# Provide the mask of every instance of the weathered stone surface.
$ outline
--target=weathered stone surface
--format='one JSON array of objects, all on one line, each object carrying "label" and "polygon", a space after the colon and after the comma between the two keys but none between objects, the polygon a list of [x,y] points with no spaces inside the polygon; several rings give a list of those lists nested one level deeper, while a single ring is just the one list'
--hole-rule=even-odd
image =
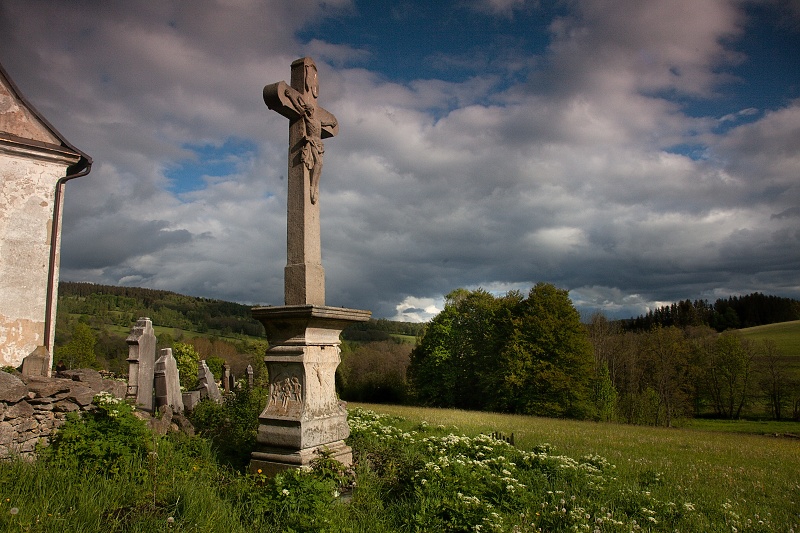
[{"label": "weathered stone surface", "polygon": [[164,406],[170,406],[173,412],[182,413],[184,409],[180,384],[180,379],[177,364],[170,348],[161,349],[161,354],[158,360],[155,364],[154,382],[156,401],[156,406],[160,409]]},{"label": "weathered stone surface", "polygon": [[53,405],[53,412],[61,412],[65,413],[68,412],[72,412],[80,410],[80,406],[72,401],[66,400],[62,400]]},{"label": "weathered stone surface", "polygon": [[323,163],[323,138],[329,138],[338,134],[338,122],[335,116],[318,104],[319,89],[316,66],[312,58],[304,57],[293,62],[291,66],[291,86],[282,81],[264,87],[263,97],[267,107],[289,119],[289,144],[287,222],[287,263],[284,271],[285,305],[325,305],[325,278],[321,259],[319,186]]},{"label": "weathered stone surface", "polygon": [[231,378],[232,378],[230,366],[226,364],[223,364],[222,378],[221,380],[223,388],[226,393],[230,393],[233,389],[231,383]]},{"label": "weathered stone surface", "polygon": [[198,376],[200,395],[203,399],[208,398],[215,402],[220,403],[222,400],[222,396],[214,378],[213,374],[208,367],[205,360],[200,360],[198,367]]},{"label": "weathered stone surface", "polygon": [[32,352],[23,359],[22,366],[22,374],[26,376],[48,376],[49,374],[51,358],[46,346],[37,346]]},{"label": "weathered stone surface", "polygon": [[39,441],[39,437],[37,436],[27,440],[23,442],[20,446],[19,451],[22,453],[29,453],[34,451]]},{"label": "weathered stone surface", "polygon": [[45,397],[38,397],[30,398],[27,400],[31,405],[35,405],[37,409],[45,408],[49,405],[58,401],[58,398],[51,396]]},{"label": "weathered stone surface", "polygon": [[174,413],[172,420],[173,424],[177,425],[178,429],[182,432],[188,435],[194,435],[195,433],[194,426],[188,418],[182,414]]},{"label": "weathered stone surface", "polygon": [[34,412],[33,408],[27,401],[23,400],[13,405],[9,406],[5,412],[5,419],[13,419],[21,417],[28,417],[32,416]]},{"label": "weathered stone surface", "polygon": [[29,391],[34,393],[34,398],[45,398],[53,396],[58,393],[69,391],[71,386],[71,381],[66,379],[58,379],[29,376],[26,380],[27,386]]},{"label": "weathered stone surface", "polygon": [[0,371],[0,401],[12,403],[17,402],[27,395],[28,389],[24,382],[15,376],[9,373]]},{"label": "weathered stone surface", "polygon": [[103,379],[102,375],[96,370],[87,368],[81,369],[67,370],[60,373],[63,377],[73,381],[81,382],[88,386],[93,387],[99,390],[102,387]]},{"label": "weathered stone surface", "polygon": [[111,394],[116,398],[125,398],[127,388],[127,384],[124,382],[111,379],[104,379],[101,385],[101,391],[109,392]]},{"label": "weathered stone surface", "polygon": [[169,430],[172,423],[173,412],[171,408],[167,405],[159,409],[158,416],[154,417],[149,420],[149,426],[153,433],[160,436],[166,435]]},{"label": "weathered stone surface", "polygon": [[[45,343],[47,350],[52,351],[57,291],[48,289],[57,287],[59,276],[60,236],[61,220],[55,207],[58,180],[71,173],[90,167],[90,161],[62,138],[26,101],[4,71],[0,71],[0,99],[2,106],[0,113],[0,130],[4,138],[0,159],[0,232],[2,243],[0,258],[0,365],[18,367],[26,356]],[[49,362],[43,366],[49,370]]]},{"label": "weathered stone surface", "polygon": [[94,388],[88,385],[76,382],[73,382],[70,386],[69,392],[59,395],[65,399],[73,402],[82,407],[87,406],[91,404],[100,387]]},{"label": "weathered stone surface", "polygon": [[38,421],[32,418],[17,418],[12,425],[17,432],[20,433],[31,431],[39,427]]},{"label": "weathered stone surface", "polygon": [[201,393],[199,390],[182,392],[182,399],[184,406],[184,411],[192,411],[196,405],[200,402],[201,398]]},{"label": "weathered stone surface", "polygon": [[[323,139],[338,134],[338,122],[334,116],[317,104],[319,90],[316,65],[306,56],[291,64],[291,86],[281,82],[265,86],[263,94],[267,107],[290,119],[287,215],[287,264],[285,268],[285,306],[274,308],[254,308],[251,314],[265,326],[270,346],[265,356],[270,382],[270,395],[267,406],[260,416],[257,441],[261,448],[251,454],[251,469],[256,466],[274,474],[282,469],[307,465],[321,447],[337,450],[332,455],[345,464],[352,462],[352,451],[343,441],[349,434],[345,408],[338,403],[335,391],[335,372],[339,362],[339,334],[348,324],[369,320],[369,311],[325,307],[324,273],[321,258],[318,188],[322,169]],[[251,369],[247,383],[253,383]]]},{"label": "weathered stone surface", "polygon": [[8,422],[0,422],[0,445],[5,446],[9,446],[14,440],[17,435],[17,433],[12,425]]},{"label": "weathered stone surface", "polygon": [[154,412],[154,370],[156,355],[157,340],[150,319],[146,317],[140,317],[126,340],[129,347],[129,356],[127,360],[129,364],[129,378],[126,397],[134,398],[137,406],[149,412]]}]

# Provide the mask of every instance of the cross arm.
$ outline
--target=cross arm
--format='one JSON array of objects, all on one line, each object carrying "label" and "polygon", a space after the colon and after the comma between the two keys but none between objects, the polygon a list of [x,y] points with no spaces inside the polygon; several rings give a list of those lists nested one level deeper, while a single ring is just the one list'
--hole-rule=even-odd
[{"label": "cross arm", "polygon": [[283,81],[265,86],[263,90],[263,98],[265,103],[269,109],[277,112],[283,116],[291,120],[299,118],[301,115],[295,108],[292,102],[286,95],[286,90],[295,91]]},{"label": "cross arm", "polygon": [[[283,81],[265,86],[263,90],[263,98],[268,108],[291,120],[294,120],[304,115],[297,109],[293,101],[302,100],[302,95],[297,91]],[[335,137],[338,133],[338,122],[335,116],[320,106],[316,106],[315,111],[321,125],[321,138]],[[287,93],[291,94],[293,98],[290,98]]]},{"label": "cross arm", "polygon": [[321,138],[327,138],[337,136],[339,129],[339,125],[335,116],[323,108],[318,107],[316,112],[321,122]]}]

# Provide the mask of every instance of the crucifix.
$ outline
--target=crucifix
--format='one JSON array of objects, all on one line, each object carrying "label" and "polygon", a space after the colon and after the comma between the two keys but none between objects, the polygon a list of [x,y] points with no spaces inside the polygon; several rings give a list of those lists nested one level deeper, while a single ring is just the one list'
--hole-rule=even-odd
[{"label": "crucifix", "polygon": [[288,188],[287,213],[287,264],[285,268],[285,305],[325,305],[325,281],[321,258],[319,205],[319,182],[322,170],[324,149],[322,139],[335,136],[338,132],[338,123],[335,116],[317,104],[319,93],[316,65],[311,58],[305,57],[293,62],[291,66],[291,86],[282,81],[264,87],[263,97],[267,107],[289,119]]},{"label": "crucifix", "polygon": [[266,105],[289,120],[287,228],[287,264],[285,268],[285,306],[254,307],[251,314],[264,325],[269,345],[264,357],[270,381],[270,393],[268,403],[260,415],[256,447],[251,454],[250,471],[271,475],[287,468],[308,466],[322,451],[346,465],[352,463],[352,450],[344,441],[349,435],[346,410],[335,393],[335,373],[340,361],[340,332],[353,323],[368,321],[371,315],[369,311],[326,306],[324,271],[321,263],[319,197],[319,185],[324,153],[323,139],[335,136],[338,132],[338,122],[333,115],[317,104],[318,94],[317,69],[313,61],[306,57],[293,62],[291,68],[291,86],[282,81],[264,87],[263,95]]}]

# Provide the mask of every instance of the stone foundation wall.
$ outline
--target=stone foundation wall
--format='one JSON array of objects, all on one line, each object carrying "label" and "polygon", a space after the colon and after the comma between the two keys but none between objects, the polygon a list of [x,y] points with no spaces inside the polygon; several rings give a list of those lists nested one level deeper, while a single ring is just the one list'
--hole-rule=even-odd
[{"label": "stone foundation wall", "polygon": [[57,377],[25,376],[0,371],[0,458],[6,458],[16,454],[25,457],[32,457],[38,442],[47,444],[54,430],[64,423],[67,413],[77,411],[85,411],[93,409],[92,400],[100,391],[106,391],[119,398],[125,398],[126,383],[102,378],[98,372],[88,369],[80,369],[60,373]]}]

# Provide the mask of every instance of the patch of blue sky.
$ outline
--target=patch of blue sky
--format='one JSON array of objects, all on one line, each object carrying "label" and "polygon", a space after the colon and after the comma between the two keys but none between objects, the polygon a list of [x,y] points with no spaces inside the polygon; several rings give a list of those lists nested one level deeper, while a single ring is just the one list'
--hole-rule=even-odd
[{"label": "patch of blue sky", "polygon": [[715,98],[686,100],[684,110],[689,116],[716,117],[719,121],[717,132],[721,133],[744,122],[757,120],[767,111],[781,109],[800,97],[800,25],[796,19],[766,3],[745,3],[747,20],[743,34],[727,45],[742,56],[738,63],[726,66],[721,70],[732,77],[731,81],[717,88]]},{"label": "patch of blue sky", "polygon": [[319,39],[368,51],[368,55],[359,57],[360,66],[380,71],[389,81],[403,83],[423,79],[438,79],[454,82],[461,82],[477,75],[498,74],[508,78],[508,84],[518,82],[514,66],[519,60],[542,55],[551,41],[548,28],[553,16],[552,9],[529,8],[516,11],[510,16],[494,15],[475,11],[462,2],[377,2],[358,0],[354,11],[327,18],[318,23],[299,32],[298,37],[304,41]]},{"label": "patch of blue sky", "polygon": [[252,141],[244,139],[231,137],[227,139],[221,144],[183,144],[184,149],[192,152],[193,156],[177,162],[164,172],[170,183],[169,190],[177,194],[187,193],[205,188],[210,181],[238,173],[244,164],[250,161],[255,155],[257,147]]},{"label": "patch of blue sky", "polygon": [[666,148],[665,151],[671,153],[687,157],[695,161],[698,161],[708,159],[708,146],[698,143],[689,143],[687,142],[674,145]]}]

